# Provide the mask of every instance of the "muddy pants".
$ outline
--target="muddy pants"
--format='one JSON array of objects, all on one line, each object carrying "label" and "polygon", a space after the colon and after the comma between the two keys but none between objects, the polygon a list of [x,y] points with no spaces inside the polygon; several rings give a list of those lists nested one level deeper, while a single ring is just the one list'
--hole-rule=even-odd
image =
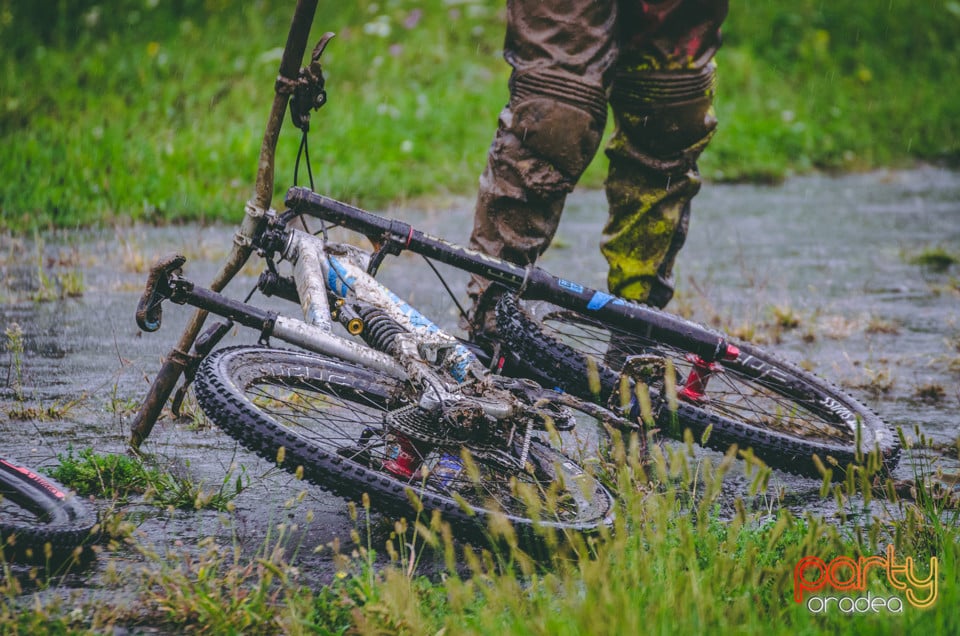
[{"label": "muddy pants", "polygon": [[[696,162],[717,126],[712,107],[714,92],[714,55],[720,44],[720,25],[726,15],[728,0],[560,0],[509,0],[504,56],[512,68],[509,103],[502,111],[480,185],[470,246],[521,265],[533,263],[550,244],[558,225],[564,202],[599,148],[610,104],[616,127],[606,151],[610,161],[606,185],[610,214],[602,233],[601,250],[609,263],[608,288],[614,294],[663,307],[673,295],[672,267],[686,236],[691,199],[701,187]],[[467,286],[474,303],[472,332],[490,328],[488,282],[474,277]]]}]

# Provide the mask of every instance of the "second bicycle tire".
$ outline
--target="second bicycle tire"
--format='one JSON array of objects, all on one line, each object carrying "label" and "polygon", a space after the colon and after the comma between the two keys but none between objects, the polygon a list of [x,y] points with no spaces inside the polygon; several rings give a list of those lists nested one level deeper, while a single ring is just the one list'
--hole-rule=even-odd
[{"label": "second bicycle tire", "polygon": [[[878,451],[884,470],[892,470],[899,458],[900,448],[898,437],[878,416],[844,392],[820,378],[751,345],[736,342],[741,354],[734,360],[724,361],[710,379],[704,402],[678,401],[675,415],[664,408],[657,423],[665,434],[679,438],[689,428],[697,442],[710,429],[706,446],[723,452],[735,443],[742,449],[749,448],[769,466],[799,475],[820,478],[822,474],[814,455],[840,479],[850,464],[863,463],[866,453]],[[532,373],[581,398],[607,400],[619,385],[619,372],[612,367],[629,355],[650,354],[670,360],[676,370],[679,388],[691,365],[685,351],[625,332],[578,313],[568,311],[546,302],[522,303],[505,294],[497,305],[498,330],[505,343]]]}]

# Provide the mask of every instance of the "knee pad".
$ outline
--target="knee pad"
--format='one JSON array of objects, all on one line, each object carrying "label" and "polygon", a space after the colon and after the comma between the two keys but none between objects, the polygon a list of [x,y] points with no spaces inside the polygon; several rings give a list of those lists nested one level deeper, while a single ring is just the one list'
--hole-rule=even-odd
[{"label": "knee pad", "polygon": [[615,79],[610,100],[618,128],[607,152],[612,158],[623,157],[637,160],[655,170],[675,173],[691,170],[716,129],[717,121],[712,107],[715,90],[715,66],[711,63],[700,69],[667,71],[645,70],[635,72],[619,71]]},{"label": "knee pad", "polygon": [[606,95],[601,87],[584,83],[575,78],[553,71],[516,73],[511,79],[510,117],[506,127],[515,138],[527,160],[524,178],[527,187],[548,199],[555,194],[565,194],[572,189],[594,156],[599,146],[606,120]]}]

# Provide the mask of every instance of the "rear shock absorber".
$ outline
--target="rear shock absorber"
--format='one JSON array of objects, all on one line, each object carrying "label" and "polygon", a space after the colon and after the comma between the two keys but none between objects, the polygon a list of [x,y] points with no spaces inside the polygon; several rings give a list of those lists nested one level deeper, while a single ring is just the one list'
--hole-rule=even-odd
[{"label": "rear shock absorber", "polygon": [[397,335],[404,332],[404,328],[395,321],[381,309],[368,305],[357,307],[356,314],[363,323],[363,327],[360,335],[367,344],[377,350],[393,354]]},{"label": "rear shock absorber", "polygon": [[340,322],[352,336],[362,335],[366,326],[363,320],[357,312],[348,304],[342,299],[337,299],[333,313],[336,320]]},{"label": "rear shock absorber", "polygon": [[[371,348],[390,354],[395,352],[397,336],[406,331],[382,309],[369,305],[355,306],[351,312],[362,324],[358,334]],[[382,465],[383,469],[402,479],[411,479],[422,464],[422,459],[430,450],[430,446],[414,440],[398,432],[388,432],[387,437],[386,458]]]}]

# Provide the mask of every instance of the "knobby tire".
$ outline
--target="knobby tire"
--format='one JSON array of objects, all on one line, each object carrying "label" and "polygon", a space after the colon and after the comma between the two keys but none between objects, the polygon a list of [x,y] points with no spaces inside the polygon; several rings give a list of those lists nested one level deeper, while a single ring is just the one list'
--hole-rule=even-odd
[{"label": "knobby tire", "polygon": [[[308,352],[260,347],[235,347],[215,351],[201,365],[194,383],[197,400],[209,419],[251,451],[274,463],[282,454],[282,467],[294,473],[300,468],[304,479],[337,495],[354,500],[368,493],[372,506],[387,514],[416,515],[419,501],[428,514],[435,510],[462,532],[483,530],[496,509],[516,527],[530,531],[535,525],[589,531],[610,523],[613,509],[612,498],[604,488],[569,459],[546,444],[535,440],[528,453],[532,471],[516,471],[506,475],[503,466],[474,456],[478,477],[464,478],[452,488],[440,487],[419,470],[410,478],[399,477],[383,468],[389,441],[384,424],[386,415],[406,406],[402,384],[382,373]],[[532,520],[511,488],[510,479],[526,483],[527,491],[539,489],[544,500],[567,502],[550,515]],[[424,456],[424,466],[434,465],[442,453],[459,454],[460,445],[452,440],[447,447],[434,447]],[[489,506],[489,500],[497,500],[497,506]]]},{"label": "knobby tire", "polygon": [[87,547],[96,541],[97,515],[80,499],[54,480],[4,459],[0,459],[0,494],[2,501],[0,512],[0,543],[4,559],[35,564],[59,564],[73,558],[80,562],[88,561],[92,555]]}]

